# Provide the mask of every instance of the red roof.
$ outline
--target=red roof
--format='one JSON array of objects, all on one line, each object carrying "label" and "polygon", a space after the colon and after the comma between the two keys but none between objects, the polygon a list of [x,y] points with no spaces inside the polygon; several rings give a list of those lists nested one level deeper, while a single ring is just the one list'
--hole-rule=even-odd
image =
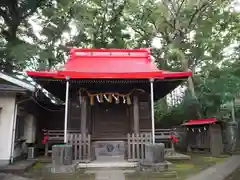
[{"label": "red roof", "polygon": [[70,50],[70,57],[62,70],[51,72],[44,71],[32,72],[27,72],[28,75],[32,77],[46,77],[57,78],[62,79],[68,76],[73,79],[90,78],[100,78],[131,79],[143,79],[154,78],[158,79],[173,78],[187,78],[193,74],[190,72],[171,72],[160,70],[157,68],[155,64],[151,62],[149,49],[81,49],[75,48]]},{"label": "red roof", "polygon": [[217,119],[215,118],[207,118],[209,119],[204,119],[194,120],[190,120],[185,123],[181,124],[184,126],[199,125],[209,124],[213,124],[217,122]]}]

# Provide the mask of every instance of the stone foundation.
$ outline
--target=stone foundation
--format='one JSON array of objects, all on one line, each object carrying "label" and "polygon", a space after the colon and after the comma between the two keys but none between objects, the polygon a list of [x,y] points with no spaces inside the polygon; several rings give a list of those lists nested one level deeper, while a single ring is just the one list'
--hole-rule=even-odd
[{"label": "stone foundation", "polygon": [[60,173],[64,174],[77,172],[76,171],[77,167],[76,164],[71,165],[67,165],[53,166],[52,164],[50,165],[46,165],[44,169],[42,170],[45,172],[42,172],[46,175],[58,173],[60,174]]},{"label": "stone foundation", "polygon": [[150,172],[148,171],[157,172],[164,171],[169,169],[169,167],[171,164],[170,162],[166,161],[159,163],[150,163],[145,161],[141,161],[139,164],[139,170],[141,171]]}]

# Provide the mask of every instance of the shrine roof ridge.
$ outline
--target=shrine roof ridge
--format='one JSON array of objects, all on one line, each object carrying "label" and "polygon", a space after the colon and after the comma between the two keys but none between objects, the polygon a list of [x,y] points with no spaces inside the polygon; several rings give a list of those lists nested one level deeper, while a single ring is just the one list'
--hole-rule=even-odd
[{"label": "shrine roof ridge", "polygon": [[151,48],[131,49],[98,49],[76,48],[72,48],[70,51],[70,56],[65,64],[63,69],[56,71],[52,71],[27,72],[28,76],[35,77],[62,79],[68,77],[72,79],[136,79],[149,79],[153,78],[157,79],[180,78],[187,78],[193,74],[190,72],[170,72],[158,69],[156,65],[151,60]]}]

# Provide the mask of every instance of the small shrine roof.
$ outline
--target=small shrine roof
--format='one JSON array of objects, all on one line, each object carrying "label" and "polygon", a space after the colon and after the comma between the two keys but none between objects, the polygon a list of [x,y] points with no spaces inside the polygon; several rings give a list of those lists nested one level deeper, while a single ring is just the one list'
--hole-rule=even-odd
[{"label": "small shrine roof", "polygon": [[189,126],[198,125],[213,124],[217,122],[217,119],[215,118],[208,118],[206,119],[192,120],[190,120],[182,124],[182,126]]}]

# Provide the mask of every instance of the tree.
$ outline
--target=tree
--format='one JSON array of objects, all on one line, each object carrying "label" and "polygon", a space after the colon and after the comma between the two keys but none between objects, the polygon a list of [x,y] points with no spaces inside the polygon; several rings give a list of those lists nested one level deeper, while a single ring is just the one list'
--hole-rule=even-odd
[{"label": "tree", "polygon": [[83,45],[78,41],[85,40],[85,46],[95,48],[127,48],[127,43],[130,38],[129,32],[126,32],[127,27],[123,19],[123,12],[126,5],[127,0],[121,0],[117,1],[111,0],[100,1],[96,0],[92,0],[87,3],[84,7],[84,11],[79,13],[79,7],[74,7],[77,8],[72,10],[75,12],[74,19],[75,23],[78,28],[78,33],[75,39],[75,42],[73,41],[72,45],[76,46]]},{"label": "tree", "polygon": [[[211,115],[219,111],[220,105],[236,95],[239,84],[238,73],[239,75],[239,47],[236,46],[231,55],[226,55],[226,48],[233,44],[239,43],[240,26],[239,17],[239,13],[232,11],[229,0],[178,0],[159,1],[151,0],[146,1],[132,0],[121,0],[117,1],[113,0],[57,0],[53,1],[43,0],[12,0],[8,1],[4,0],[0,2],[0,16],[4,20],[0,26],[1,30],[0,37],[0,55],[1,59],[0,64],[2,69],[7,72],[23,69],[27,67],[34,69],[54,69],[59,64],[63,64],[67,58],[69,47],[116,48],[132,48],[151,47],[153,40],[158,43],[158,47],[153,47],[152,54],[159,68],[175,71],[186,71],[191,70],[194,74],[193,78],[188,78],[186,95],[183,99],[183,104],[174,108],[178,108],[178,112],[183,108],[193,106],[198,117]],[[161,101],[161,105],[155,107],[166,108],[167,115],[171,113],[171,109],[168,105],[166,99]],[[38,34],[33,29],[31,22],[33,18],[40,28]]]},{"label": "tree", "polygon": [[129,33],[125,32],[127,28],[121,17],[124,15],[122,13],[126,3],[126,0],[118,1],[111,0],[101,1],[97,0],[85,1],[84,0],[80,1],[67,0],[65,1],[58,1],[56,5],[41,10],[37,15],[37,19],[42,19],[39,24],[42,28],[40,33],[43,38],[37,39],[38,53],[37,61],[39,67],[36,69],[48,69],[55,68],[56,64],[63,64],[68,55],[69,48],[74,47],[110,48],[112,47],[117,48],[127,48],[130,37]]},{"label": "tree", "polygon": [[[26,23],[27,19],[35,13],[39,7],[45,6],[49,5],[47,0],[22,0],[24,1],[16,0],[1,0],[0,5],[0,16],[3,20],[4,21],[0,25],[1,36],[0,36],[2,44],[1,52],[0,54],[2,55],[1,59],[0,64],[1,69],[6,72],[12,72],[13,69],[16,68],[18,69],[17,64],[18,66],[17,60],[14,54],[15,52],[16,51],[12,52],[12,50],[20,45],[24,44],[29,45],[21,39],[20,35],[21,35],[19,27],[24,23]],[[22,53],[24,52],[23,50]]]},{"label": "tree", "polygon": [[239,29],[239,15],[231,10],[229,1],[219,1],[215,0],[205,1],[206,0],[196,1],[184,0],[178,1],[171,0],[167,1],[158,1],[158,4],[154,1],[147,1],[144,3],[140,4],[136,1],[131,1],[129,11],[129,17],[134,17],[134,22],[129,18],[128,23],[136,32],[142,36],[150,35],[154,38],[158,39],[162,49],[154,49],[154,56],[160,67],[171,70],[180,70],[185,71],[192,70],[194,76],[188,79],[188,90],[194,99],[198,102],[195,107],[199,117],[202,117],[201,108],[202,106],[198,96],[202,92],[196,92],[196,87],[200,81],[196,82],[195,78],[197,74],[209,73],[211,68],[205,71],[204,66],[215,68],[218,64],[224,60],[224,51],[236,38],[236,29]]}]

